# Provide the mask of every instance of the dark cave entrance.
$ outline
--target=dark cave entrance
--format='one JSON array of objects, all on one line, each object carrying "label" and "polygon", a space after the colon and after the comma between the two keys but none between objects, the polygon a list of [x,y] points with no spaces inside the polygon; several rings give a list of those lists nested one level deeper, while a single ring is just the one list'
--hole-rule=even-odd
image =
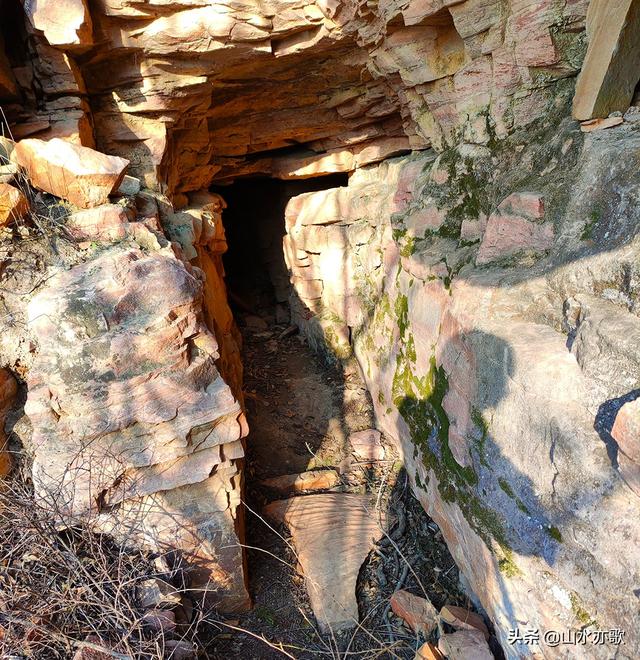
[{"label": "dark cave entrance", "polygon": [[282,241],[285,234],[285,208],[291,198],[304,193],[345,186],[348,182],[348,175],[344,173],[306,179],[285,181],[269,178],[253,178],[241,179],[228,186],[213,186],[211,190],[223,196],[228,206],[223,215],[228,250],[224,257],[227,287],[231,306],[236,310],[260,316],[285,324],[290,321],[289,306],[290,281],[287,266],[285,262]]}]

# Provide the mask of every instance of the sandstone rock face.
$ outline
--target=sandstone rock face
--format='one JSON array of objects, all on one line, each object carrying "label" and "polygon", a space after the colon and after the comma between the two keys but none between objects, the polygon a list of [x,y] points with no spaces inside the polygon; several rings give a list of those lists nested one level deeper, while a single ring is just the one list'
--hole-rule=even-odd
[{"label": "sandstone rock face", "polygon": [[[17,93],[27,101],[11,109],[16,135],[58,136],[92,146],[92,125],[99,149],[131,160],[131,171],[148,186],[166,185],[169,193],[205,189],[215,177],[219,181],[244,174],[268,174],[284,178],[306,177],[330,172],[347,171],[411,150],[450,144],[461,134],[468,143],[488,144],[491,129],[501,136],[542,116],[555,102],[554,84],[577,72],[581,64],[587,0],[542,0],[534,5],[497,0],[448,2],[387,1],[374,4],[354,0],[338,3],[273,0],[254,6],[177,0],[172,3],[65,0],[64,5],[41,0],[26,5],[32,52],[24,53],[24,67],[10,66],[6,77],[18,73]],[[32,82],[45,90],[42,100],[34,97]]]},{"label": "sandstone rock face", "polygon": [[[214,365],[219,355],[216,341],[205,325],[202,312],[202,283],[199,271],[186,268],[169,247],[147,252],[131,242],[112,247],[96,258],[52,277],[29,303],[29,329],[39,348],[27,380],[29,393],[25,411],[33,424],[34,484],[37,496],[54,503],[60,517],[95,516],[103,529],[157,548],[178,547],[194,571],[192,584],[196,589],[214,585],[216,602],[223,608],[236,609],[246,605],[248,600],[243,581],[242,552],[237,543],[240,478],[237,461],[244,455],[240,439],[247,430],[239,404]],[[222,550],[234,540],[233,550]]]},{"label": "sandstone rock face", "polygon": [[[637,187],[636,155],[623,165],[618,153],[635,154],[640,135],[635,125],[627,123],[605,132],[586,134],[567,119],[569,97],[564,108],[533,131],[514,134],[493,151],[464,144],[444,151],[394,159],[354,172],[347,187],[295,197],[287,207],[284,248],[291,275],[296,321],[311,344],[330,355],[356,353],[376,408],[377,425],[401,447],[419,499],[442,530],[452,554],[501,636],[524,620],[533,629],[578,629],[595,620],[598,626],[636,630],[638,623],[635,587],[640,576],[637,548],[640,532],[636,512],[640,481],[635,460],[637,402],[640,321],[635,296],[640,276],[637,208],[631,191]],[[632,657],[640,642],[634,632],[626,635],[625,646],[571,648],[571,658]],[[487,651],[483,635],[462,631],[448,641],[474,658]],[[567,658],[566,649],[509,644],[502,639],[506,655],[514,658],[544,651],[545,657]],[[440,220],[428,224],[414,218],[433,207]]]},{"label": "sandstone rock face", "polygon": [[84,0],[37,0],[25,3],[25,11],[34,28],[42,32],[50,45],[70,48],[89,45],[92,39],[92,26],[90,14]]},{"label": "sandstone rock face", "polygon": [[47,142],[36,139],[21,140],[16,146],[11,158],[25,169],[31,182],[35,187],[67,200],[82,208],[90,208],[106,203],[110,194],[117,190],[129,164],[127,160],[113,156],[108,156],[87,147],[78,146],[56,138]]}]

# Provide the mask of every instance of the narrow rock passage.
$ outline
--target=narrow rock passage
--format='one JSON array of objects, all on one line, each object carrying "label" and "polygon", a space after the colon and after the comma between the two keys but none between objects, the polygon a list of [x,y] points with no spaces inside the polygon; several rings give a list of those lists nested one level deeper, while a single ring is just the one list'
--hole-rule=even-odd
[{"label": "narrow rock passage", "polygon": [[[277,646],[296,658],[349,657],[346,653],[358,652],[358,657],[412,658],[424,639],[403,625],[390,609],[389,598],[397,588],[407,588],[420,594],[425,589],[434,605],[455,604],[470,605],[459,589],[457,569],[443,542],[441,534],[411,495],[398,456],[383,438],[384,459],[380,447],[375,448],[376,461],[363,459],[362,436],[355,438],[360,457],[349,442],[349,434],[374,427],[370,401],[354,364],[327,364],[316,355],[294,334],[281,338],[285,325],[275,323],[275,312],[262,308],[261,315],[237,314],[244,340],[245,390],[249,425],[247,479],[247,523],[248,571],[254,607],[250,613],[227,622],[231,627],[213,639],[214,657],[237,658],[285,658]],[[319,491],[338,497],[369,496],[383,517],[388,515],[391,540],[384,538],[369,554],[360,571],[356,592],[362,629],[322,629],[316,620],[303,577],[299,572],[298,557],[306,563],[310,548],[294,548],[289,529],[267,517],[264,510],[292,495],[308,498],[326,498]],[[299,477],[294,488],[281,476],[312,472],[316,475]],[[335,547],[335,567],[343,568],[339,548]],[[327,537],[329,543],[336,544],[335,526]],[[322,480],[317,475],[336,475]],[[311,535],[306,542],[319,541]]]}]

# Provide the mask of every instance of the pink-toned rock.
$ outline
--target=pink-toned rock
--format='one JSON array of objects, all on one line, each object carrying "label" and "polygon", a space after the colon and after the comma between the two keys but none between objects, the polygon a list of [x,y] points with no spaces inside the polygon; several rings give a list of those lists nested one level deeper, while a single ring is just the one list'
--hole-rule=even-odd
[{"label": "pink-toned rock", "polygon": [[451,634],[446,634],[441,636],[438,644],[439,651],[451,660],[494,660],[494,657],[490,650],[483,633],[477,630],[461,630]]},{"label": "pink-toned rock", "polygon": [[488,641],[490,635],[488,629],[482,617],[478,614],[467,609],[460,607],[451,605],[447,605],[441,609],[440,614],[441,619],[453,627],[459,630],[463,629],[468,630],[477,630],[481,632]]},{"label": "pink-toned rock", "polygon": [[373,429],[368,429],[350,434],[348,439],[355,455],[358,459],[365,460],[376,461],[383,460],[385,456],[385,450],[382,444],[380,431]]},{"label": "pink-toned rock", "polygon": [[624,120],[623,117],[609,117],[607,118],[598,118],[586,121],[581,123],[580,128],[583,133],[588,133],[610,128],[623,124]]},{"label": "pink-toned rock", "polygon": [[29,204],[25,196],[20,190],[9,184],[5,183],[0,183],[0,226],[5,226],[16,220],[19,220],[27,214],[29,210]]},{"label": "pink-toned rock", "polygon": [[[96,521],[105,532],[142,544],[157,552],[172,548],[183,553],[192,571],[192,588],[209,590],[224,612],[245,608],[249,601],[245,586],[238,514],[241,483],[238,465],[244,454],[240,439],[247,431],[240,405],[216,368],[220,354],[217,342],[204,323],[200,274],[176,258],[170,247],[148,252],[123,243],[114,245],[91,260],[55,274],[33,297],[28,308],[28,324],[36,350],[27,379],[29,395],[24,409],[32,424],[33,480],[37,499],[45,504],[55,498],[57,510],[70,519],[105,510]],[[119,505],[117,517],[108,513],[114,505]]]},{"label": "pink-toned rock", "polygon": [[391,597],[391,607],[394,613],[404,621],[414,632],[418,632],[427,636],[434,630],[437,625],[437,611],[429,600],[415,595],[405,590],[398,590]]},{"label": "pink-toned rock", "polygon": [[612,436],[618,444],[621,451],[631,460],[640,464],[640,398],[623,405],[616,417],[611,433]]},{"label": "pink-toned rock", "polygon": [[284,475],[268,479],[262,481],[261,484],[283,495],[308,491],[327,490],[340,484],[340,478],[338,474],[335,470],[313,470],[297,474]]},{"label": "pink-toned rock", "polygon": [[355,592],[358,575],[363,562],[382,533],[385,523],[384,518],[380,521],[368,496],[353,494],[315,494],[271,503],[265,509],[265,514],[276,521],[285,523],[290,528],[300,567],[304,574],[312,608],[320,628],[324,631],[352,628],[358,623],[358,606]]},{"label": "pink-toned rock", "polygon": [[115,241],[124,239],[127,235],[129,222],[125,209],[121,206],[113,204],[109,204],[81,211],[72,214],[67,218],[66,223],[72,235],[78,240],[88,240]]},{"label": "pink-toned rock", "polygon": [[515,255],[524,252],[542,253],[551,248],[553,244],[555,235],[552,223],[540,221],[544,216],[544,202],[540,196],[530,193],[514,193],[504,200],[493,214],[489,217],[484,236],[476,260],[477,265],[486,264],[499,259]]},{"label": "pink-toned rock", "polygon": [[113,652],[109,645],[97,635],[92,635],[87,636],[81,644],[73,656],[73,660],[113,660],[114,657]]},{"label": "pink-toned rock", "polygon": [[58,138],[46,142],[38,139],[24,139],[17,144],[11,158],[25,169],[33,186],[66,200],[82,208],[89,208],[105,204],[108,200],[109,195],[117,191],[130,161],[121,158],[106,155],[87,147],[79,146]]}]

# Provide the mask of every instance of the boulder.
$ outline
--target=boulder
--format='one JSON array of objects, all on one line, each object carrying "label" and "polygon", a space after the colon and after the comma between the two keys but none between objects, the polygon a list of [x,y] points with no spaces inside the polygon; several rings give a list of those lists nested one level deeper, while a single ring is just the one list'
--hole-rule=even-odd
[{"label": "boulder", "polygon": [[90,148],[77,145],[55,137],[48,142],[38,139],[24,139],[17,144],[11,158],[25,169],[32,185],[39,189],[64,199],[81,208],[89,208],[99,206],[106,203],[110,194],[117,190],[124,176],[129,161],[119,157],[106,155]]},{"label": "boulder", "polygon": [[415,595],[405,590],[399,590],[392,595],[390,601],[393,612],[405,622],[414,632],[423,634],[426,638],[437,627],[438,621],[438,616],[437,611],[430,601],[426,599]]},{"label": "boulder", "polygon": [[18,189],[7,183],[0,183],[0,226],[4,226],[22,218],[29,212],[29,204],[23,193]]}]

